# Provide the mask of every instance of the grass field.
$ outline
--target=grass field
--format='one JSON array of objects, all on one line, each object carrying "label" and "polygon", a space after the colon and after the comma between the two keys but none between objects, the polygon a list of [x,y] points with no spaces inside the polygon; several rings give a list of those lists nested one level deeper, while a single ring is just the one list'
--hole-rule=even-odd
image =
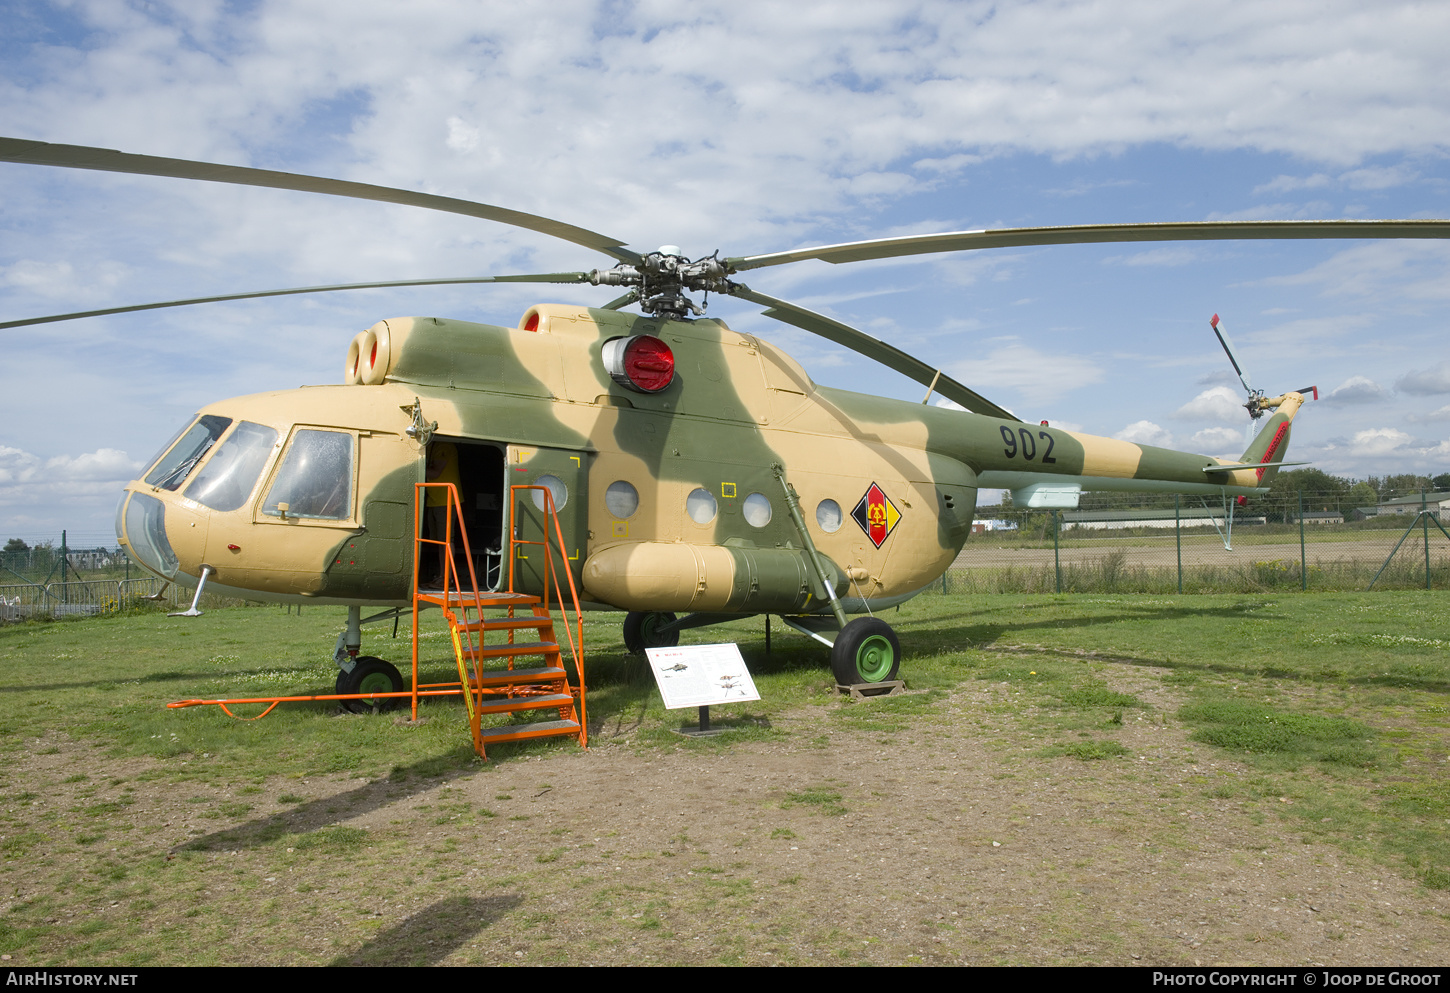
[{"label": "grass field", "polygon": [[[190,621],[149,613],[0,627],[0,748],[6,763],[0,774],[0,952],[26,963],[326,962],[355,948],[353,961],[442,961],[378,957],[378,933],[412,936],[421,918],[404,915],[387,931],[387,917],[343,908],[402,906],[409,887],[435,895],[427,925],[447,931],[459,914],[537,936],[564,927],[564,910],[541,911],[538,873],[595,845],[566,823],[530,839],[508,899],[492,902],[461,888],[471,838],[486,830],[503,858],[510,821],[529,821],[512,789],[489,787],[541,760],[590,775],[589,756],[569,743],[500,747],[482,768],[470,751],[460,703],[427,703],[416,726],[385,716],[338,716],[336,705],[288,704],[255,724],[229,719],[214,707],[167,710],[172,699],[330,692],[334,673],[328,658],[343,611],[314,608],[301,615],[259,607],[215,610]],[[666,712],[619,642],[619,615],[591,614],[586,623],[592,752],[628,749],[641,777],[677,756],[728,756],[763,749],[807,756],[842,737],[882,754],[920,756],[920,776],[952,775],[932,738],[951,718],[955,742],[1010,753],[1011,774],[1031,783],[1054,769],[1100,770],[1129,784],[1162,757],[1143,752],[1141,728],[1173,730],[1206,769],[1171,787],[1257,823],[1280,823],[1296,845],[1325,846],[1350,863],[1377,867],[1432,896],[1450,887],[1450,643],[1443,592],[1198,596],[990,595],[921,597],[885,617],[900,633],[912,695],[854,707],[837,696],[817,647],[777,627],[767,656],[761,618],[685,633],[687,642],[738,641],[764,699],[713,716],[738,733],[706,742],[683,741],[670,731],[695,717]],[[871,801],[864,788],[838,777],[781,792],[766,804],[779,820],[758,842],[778,847]],[[588,934],[625,927],[624,942],[642,942],[637,922],[692,903],[680,891],[621,919],[617,883],[589,876],[598,915]],[[424,633],[425,680],[448,678],[448,644],[436,617]],[[356,818],[429,797],[404,818],[409,830],[388,838]],[[366,631],[363,653],[405,662],[407,624],[395,642],[387,629]],[[826,932],[782,941],[780,956],[825,954],[837,941]],[[318,914],[340,923],[308,953],[294,931]],[[717,860],[680,877],[745,872],[753,857],[748,844],[728,866]],[[1182,800],[1146,784],[1137,817]],[[553,962],[607,961],[535,940]],[[720,898],[748,919],[755,896],[725,887]],[[227,880],[227,860],[263,859],[268,867]],[[450,784],[476,783],[471,803],[442,800]],[[757,961],[729,949],[675,961]],[[1192,839],[1154,821],[1144,830],[1192,846]],[[229,934],[245,934],[246,953],[233,951]]]}]

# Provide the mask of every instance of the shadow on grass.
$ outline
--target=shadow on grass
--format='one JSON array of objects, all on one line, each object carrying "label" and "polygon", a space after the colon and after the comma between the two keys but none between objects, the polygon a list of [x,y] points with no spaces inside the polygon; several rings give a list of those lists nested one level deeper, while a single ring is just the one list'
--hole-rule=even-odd
[{"label": "shadow on grass", "polygon": [[355,951],[341,955],[328,964],[332,966],[419,966],[436,965],[522,902],[524,898],[517,893],[490,897],[454,897],[434,903],[379,934]]},{"label": "shadow on grass", "polygon": [[[223,677],[240,681],[260,676],[274,677],[277,669],[260,669],[231,671],[220,673],[213,671],[166,671],[137,676],[132,678],[110,677],[87,681],[24,684],[18,683],[0,686],[0,693],[46,692],[73,689],[104,689],[132,683],[141,684],[175,682],[191,679],[199,683]],[[318,678],[317,666],[313,666],[306,669],[288,670],[295,673],[300,684]],[[332,689],[325,687],[285,695],[303,695],[307,693],[331,693]]]},{"label": "shadow on grass", "polygon": [[253,848],[269,844],[287,835],[307,834],[371,812],[399,800],[434,789],[441,783],[454,780],[477,769],[471,745],[463,745],[451,751],[404,767],[396,767],[388,778],[368,783],[360,787],[302,803],[292,809],[191,839],[172,848],[173,852],[222,848]]}]

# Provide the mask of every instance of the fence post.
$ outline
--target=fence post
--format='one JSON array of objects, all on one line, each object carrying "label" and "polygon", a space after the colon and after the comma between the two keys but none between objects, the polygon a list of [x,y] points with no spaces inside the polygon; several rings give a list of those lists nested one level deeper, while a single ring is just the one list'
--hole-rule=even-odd
[{"label": "fence post", "polygon": [[1299,490],[1299,590],[1309,591],[1309,559],[1304,550],[1304,490]]},{"label": "fence post", "polygon": [[1425,549],[1425,581],[1427,590],[1431,589],[1430,554],[1428,532],[1427,492],[1422,489],[1422,502],[1421,517]]},{"label": "fence post", "polygon": [[1056,578],[1056,590],[1059,595],[1062,591],[1062,582],[1060,562],[1059,543],[1060,521],[1060,511],[1053,509],[1054,541],[1054,554]]},{"label": "fence post", "polygon": [[1177,559],[1177,591],[1180,596],[1183,591],[1183,575],[1181,541],[1181,501],[1180,494],[1175,493],[1175,528]]},{"label": "fence post", "polygon": [[66,590],[68,558],[67,545],[67,532],[63,528],[60,553],[60,580],[62,596],[61,597],[62,602],[67,602],[67,594]]}]

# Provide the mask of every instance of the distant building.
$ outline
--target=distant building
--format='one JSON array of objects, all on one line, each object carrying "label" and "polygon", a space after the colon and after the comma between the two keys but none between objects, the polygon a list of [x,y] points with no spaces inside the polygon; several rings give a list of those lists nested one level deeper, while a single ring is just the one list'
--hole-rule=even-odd
[{"label": "distant building", "polygon": [[1419,513],[1422,507],[1438,517],[1445,516],[1443,512],[1450,511],[1450,492],[1431,492],[1423,495],[1423,502],[1420,494],[1383,501],[1373,508],[1359,508],[1366,516],[1380,516],[1391,514]]},{"label": "distant building", "polygon": [[[1172,528],[1180,525],[1185,528],[1194,527],[1222,526],[1227,516],[1221,508],[1201,508],[1150,510],[1146,509],[1111,511],[1069,511],[1062,514],[1062,526],[1089,529]],[[1236,525],[1267,524],[1266,516],[1247,516],[1235,514],[1233,520]]]},{"label": "distant building", "polygon": [[1001,519],[978,519],[973,521],[972,533],[979,534],[991,531],[1016,531],[1019,526],[1017,522]]},{"label": "distant building", "polygon": [[[1340,511],[1305,511],[1302,515],[1302,521],[1306,524],[1341,524],[1345,522],[1344,514]],[[1291,514],[1291,523],[1298,523],[1299,519]]]}]

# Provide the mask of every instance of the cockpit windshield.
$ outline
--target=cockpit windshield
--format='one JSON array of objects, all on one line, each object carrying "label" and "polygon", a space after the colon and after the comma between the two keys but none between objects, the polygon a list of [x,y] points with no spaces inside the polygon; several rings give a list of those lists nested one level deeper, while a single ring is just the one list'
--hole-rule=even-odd
[{"label": "cockpit windshield", "polygon": [[145,483],[172,491],[177,490],[201,459],[233,421],[229,418],[212,415],[204,415],[166,452],[144,479]]},{"label": "cockpit windshield", "polygon": [[277,440],[277,432],[272,428],[242,420],[237,427],[205,465],[185,492],[185,496],[217,511],[233,511],[242,506],[250,495]]}]

